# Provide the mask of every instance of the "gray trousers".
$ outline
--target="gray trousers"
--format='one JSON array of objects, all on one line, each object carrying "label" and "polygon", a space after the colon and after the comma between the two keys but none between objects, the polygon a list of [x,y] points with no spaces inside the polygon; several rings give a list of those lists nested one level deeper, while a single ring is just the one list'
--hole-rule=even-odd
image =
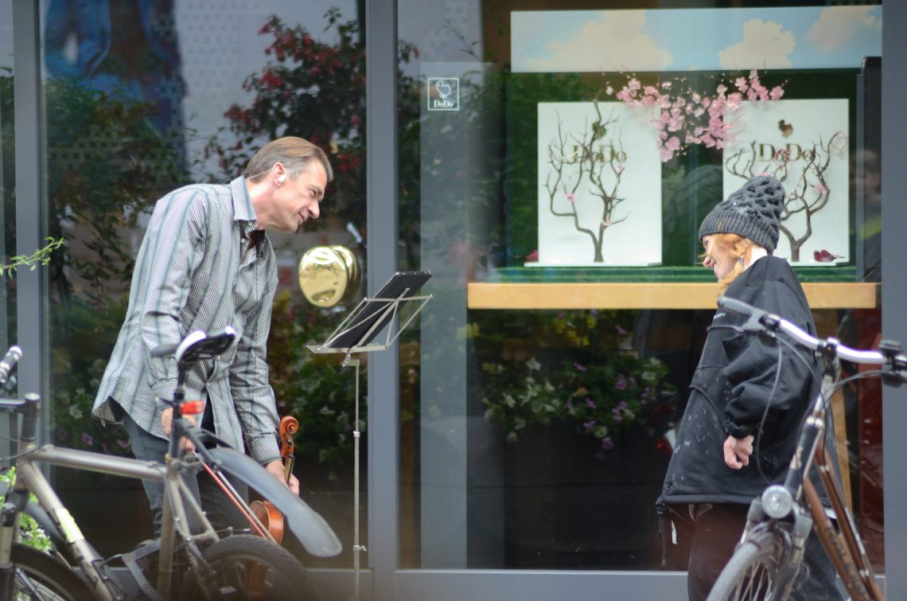
[{"label": "gray trousers", "polygon": [[[232,527],[238,529],[249,529],[248,522],[207,472],[201,471],[194,477],[187,477],[183,480],[197,502],[199,501],[216,531]],[[138,426],[126,412],[122,410],[122,419],[130,439],[133,453],[137,459],[163,463],[169,448],[169,441],[156,437]],[[160,534],[162,515],[164,488],[162,483],[143,480],[144,489],[148,498],[153,517],[156,535]],[[235,489],[244,499],[248,501],[248,486],[235,478],[228,478]],[[196,530],[194,524],[191,529]]]}]

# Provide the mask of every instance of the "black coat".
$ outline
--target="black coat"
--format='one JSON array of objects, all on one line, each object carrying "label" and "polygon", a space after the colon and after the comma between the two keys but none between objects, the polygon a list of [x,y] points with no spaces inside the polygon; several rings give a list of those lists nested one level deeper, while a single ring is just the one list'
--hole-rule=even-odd
[{"label": "black coat", "polygon": [[[659,503],[748,503],[763,491],[769,481],[782,482],[797,442],[798,431],[805,413],[819,390],[821,370],[810,353],[800,351],[801,361],[786,347],[765,344],[753,336],[747,336],[720,327],[742,323],[744,318],[719,310],[714,317],[691,385],[690,398],[683,417]],[[815,336],[816,330],[803,290],[788,263],[776,257],[768,256],[757,260],[727,288],[726,295],[785,318]],[[738,470],[731,469],[724,463],[723,444],[729,434],[741,439],[750,434],[755,435],[754,450],[748,466]],[[775,395],[771,395],[776,379],[779,349],[783,350]],[[766,478],[758,472],[757,460]]]}]

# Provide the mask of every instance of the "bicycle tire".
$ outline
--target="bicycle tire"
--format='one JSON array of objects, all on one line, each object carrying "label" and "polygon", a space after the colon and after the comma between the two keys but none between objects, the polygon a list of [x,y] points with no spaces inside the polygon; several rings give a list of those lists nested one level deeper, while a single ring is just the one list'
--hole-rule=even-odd
[{"label": "bicycle tire", "polygon": [[[242,600],[281,601],[286,600],[321,601],[323,597],[315,586],[303,565],[288,551],[266,539],[252,535],[235,535],[224,538],[208,547],[203,553],[203,557],[212,570],[213,576],[202,581],[192,573],[186,578],[179,598],[187,600],[206,599],[206,593],[211,599],[226,601]],[[250,569],[266,569],[265,585],[258,591],[249,591]]]},{"label": "bicycle tire", "polygon": [[68,565],[44,553],[14,542],[11,554],[11,561],[16,567],[16,590],[14,601],[34,600],[39,601],[82,601],[95,598],[91,589]]},{"label": "bicycle tire", "polygon": [[716,581],[706,601],[786,601],[774,596],[782,557],[785,555],[785,542],[779,534],[764,531],[758,533],[738,547]]}]

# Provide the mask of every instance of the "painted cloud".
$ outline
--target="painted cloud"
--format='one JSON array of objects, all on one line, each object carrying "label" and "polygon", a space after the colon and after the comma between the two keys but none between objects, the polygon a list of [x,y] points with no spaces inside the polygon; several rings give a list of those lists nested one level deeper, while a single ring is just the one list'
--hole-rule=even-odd
[{"label": "painted cloud", "polygon": [[831,53],[847,45],[847,43],[860,34],[881,27],[881,20],[867,13],[875,6],[847,6],[823,9],[819,18],[806,35],[806,40],[822,52]]},{"label": "painted cloud", "polygon": [[721,69],[756,69],[790,68],[792,64],[788,56],[793,50],[796,44],[795,36],[789,31],[783,31],[781,25],[777,23],[754,18],[746,22],[743,27],[743,40],[718,52]]},{"label": "painted cloud", "polygon": [[630,64],[636,70],[645,71],[649,70],[656,71],[664,70],[673,60],[672,53],[659,47],[643,29],[646,23],[645,11],[629,10],[603,13],[602,18],[585,24],[577,36],[565,41],[550,40],[544,48],[550,53],[548,58],[526,60],[526,67],[533,71],[561,72],[566,64],[569,71],[617,71],[626,70]]}]

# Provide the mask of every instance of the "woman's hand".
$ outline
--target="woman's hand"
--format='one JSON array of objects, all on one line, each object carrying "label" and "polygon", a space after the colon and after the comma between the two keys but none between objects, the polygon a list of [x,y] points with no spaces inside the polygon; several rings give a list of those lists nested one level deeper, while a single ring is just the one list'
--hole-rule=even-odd
[{"label": "woman's hand", "polygon": [[753,451],[753,446],[754,436],[750,435],[740,439],[735,438],[729,435],[723,446],[725,463],[732,469],[738,470],[749,464],[749,458]]}]

